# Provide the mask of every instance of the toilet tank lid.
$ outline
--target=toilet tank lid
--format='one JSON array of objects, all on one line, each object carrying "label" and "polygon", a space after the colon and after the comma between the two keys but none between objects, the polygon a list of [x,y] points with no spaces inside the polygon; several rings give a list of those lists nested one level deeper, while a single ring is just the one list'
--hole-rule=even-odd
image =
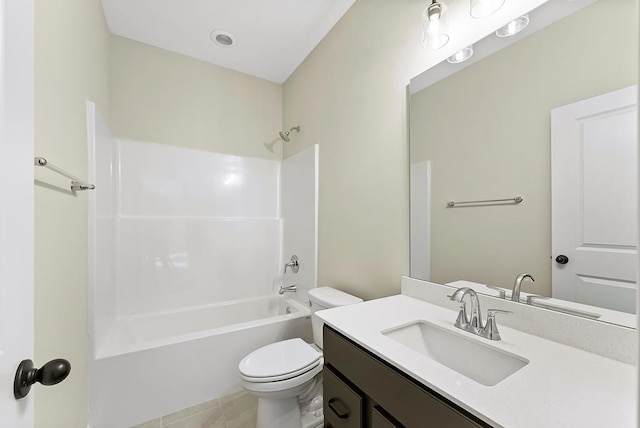
[{"label": "toilet tank lid", "polygon": [[349,305],[362,302],[362,299],[331,287],[317,287],[309,290],[309,296],[311,301],[325,307],[329,308]]}]

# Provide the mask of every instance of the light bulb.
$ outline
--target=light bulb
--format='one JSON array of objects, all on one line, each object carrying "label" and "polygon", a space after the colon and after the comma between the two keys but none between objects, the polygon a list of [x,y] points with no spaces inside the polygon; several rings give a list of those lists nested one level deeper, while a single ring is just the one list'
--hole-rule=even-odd
[{"label": "light bulb", "polygon": [[529,19],[528,15],[523,15],[511,21],[507,24],[496,31],[496,35],[500,37],[509,37],[514,35],[526,28],[529,23]]},{"label": "light bulb", "polygon": [[441,19],[443,12],[443,7],[442,3],[436,2],[434,1],[427,9],[427,10],[426,14],[429,21],[437,21]]},{"label": "light bulb", "polygon": [[494,13],[501,8],[504,3],[504,0],[470,0],[470,13],[473,18],[483,18],[489,16]]},{"label": "light bulb", "polygon": [[436,50],[441,48],[448,43],[449,37],[446,32],[447,28],[446,21],[446,11],[444,3],[434,1],[425,11],[423,14],[423,32],[422,39],[425,49],[430,50]]},{"label": "light bulb", "polygon": [[464,48],[448,58],[447,59],[448,62],[453,64],[460,63],[467,60],[468,59],[473,55],[473,45]]}]

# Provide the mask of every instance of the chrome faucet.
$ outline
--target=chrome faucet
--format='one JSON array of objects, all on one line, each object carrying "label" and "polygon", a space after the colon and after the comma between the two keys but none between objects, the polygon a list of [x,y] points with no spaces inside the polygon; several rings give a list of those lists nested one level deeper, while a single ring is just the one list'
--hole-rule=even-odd
[{"label": "chrome faucet", "polygon": [[[502,340],[495,320],[495,315],[500,314],[509,314],[513,312],[496,309],[489,309],[487,312],[487,320],[486,324],[483,323],[481,314],[480,303],[476,292],[472,289],[468,287],[464,287],[456,290],[452,295],[448,296],[451,300],[460,303],[460,309],[456,320],[454,326],[461,329],[491,340]],[[471,304],[471,318],[468,316],[465,298],[468,294],[470,298]]]},{"label": "chrome faucet", "polygon": [[288,286],[280,286],[279,292],[278,293],[279,295],[283,295],[286,292],[296,292],[297,290],[297,286],[295,285],[290,285]]},{"label": "chrome faucet", "polygon": [[535,281],[533,277],[529,274],[524,273],[520,275],[519,274],[514,283],[511,299],[512,301],[519,302],[520,300],[521,284],[524,279],[528,278],[533,282]]},{"label": "chrome faucet", "polygon": [[293,255],[290,260],[289,262],[285,263],[284,272],[286,274],[288,268],[290,267],[293,273],[298,273],[299,269],[299,261],[297,256]]}]

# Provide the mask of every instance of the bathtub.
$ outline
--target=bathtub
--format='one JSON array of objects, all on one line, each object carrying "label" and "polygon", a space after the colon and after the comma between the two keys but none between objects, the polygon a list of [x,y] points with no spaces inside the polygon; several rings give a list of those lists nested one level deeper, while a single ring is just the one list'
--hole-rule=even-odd
[{"label": "bathtub", "polygon": [[264,345],[289,338],[300,337],[308,341],[312,340],[309,308],[292,299],[281,296],[270,296],[215,304],[174,311],[115,320],[102,344],[96,344],[95,357],[89,360],[90,396],[89,422],[92,428],[125,428],[207,401],[242,390],[237,370],[239,361],[250,352]]}]

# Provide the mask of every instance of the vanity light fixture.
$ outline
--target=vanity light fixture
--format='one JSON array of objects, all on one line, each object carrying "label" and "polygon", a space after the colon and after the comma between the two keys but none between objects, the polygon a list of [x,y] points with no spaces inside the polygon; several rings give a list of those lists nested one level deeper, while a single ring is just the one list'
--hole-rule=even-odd
[{"label": "vanity light fixture", "polygon": [[501,8],[504,3],[504,0],[470,0],[470,15],[474,18],[483,18],[491,15]]},{"label": "vanity light fixture", "polygon": [[455,64],[463,62],[470,58],[473,54],[473,45],[469,45],[448,58],[447,59],[448,63]]},{"label": "vanity light fixture", "polygon": [[504,26],[500,28],[495,32],[498,37],[509,37],[514,35],[526,28],[529,23],[529,18],[528,13],[515,19],[511,21]]},{"label": "vanity light fixture", "polygon": [[436,50],[441,48],[447,44],[449,40],[446,23],[446,7],[444,3],[434,0],[426,9],[422,15],[423,27],[422,41],[426,50]]}]

